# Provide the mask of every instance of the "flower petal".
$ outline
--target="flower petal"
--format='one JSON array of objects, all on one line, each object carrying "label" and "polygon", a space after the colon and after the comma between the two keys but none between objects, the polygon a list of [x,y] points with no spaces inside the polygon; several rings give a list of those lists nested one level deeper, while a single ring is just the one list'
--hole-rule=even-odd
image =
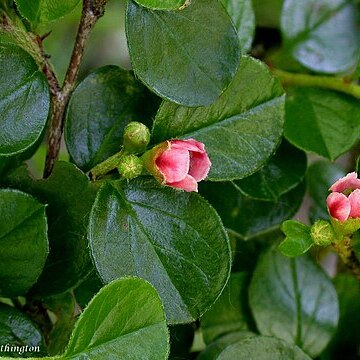
[{"label": "flower petal", "polygon": [[360,179],[357,178],[357,172],[353,172],[348,174],[344,177],[335,182],[330,188],[329,190],[333,191],[334,192],[339,192],[339,193],[343,192],[348,189],[351,190],[360,189]]},{"label": "flower petal", "polygon": [[344,194],[336,192],[332,192],[327,198],[327,205],[330,215],[334,218],[342,222],[346,221],[349,217],[351,208],[349,200]]},{"label": "flower petal", "polygon": [[198,182],[205,179],[207,176],[209,172],[211,166],[211,162],[206,152],[202,153],[198,153],[190,151],[190,164],[189,175],[190,175]]},{"label": "flower petal", "polygon": [[175,149],[171,148],[171,149],[164,151],[156,160],[156,164],[159,170],[163,176],[165,183],[171,183],[180,181],[184,179],[189,172],[190,162],[190,156],[188,150]]},{"label": "flower petal", "polygon": [[356,189],[348,197],[351,208],[350,214],[349,216],[353,218],[360,218],[360,189]]},{"label": "flower petal", "polygon": [[186,192],[190,192],[194,191],[197,192],[198,190],[198,185],[196,181],[192,176],[188,175],[184,178],[184,179],[178,182],[170,183],[166,184],[169,186],[182,189],[186,191]]},{"label": "flower petal", "polygon": [[205,148],[204,144],[193,139],[189,139],[185,140],[171,140],[172,147],[174,148],[181,149],[185,149],[191,151],[203,153],[205,153]]}]

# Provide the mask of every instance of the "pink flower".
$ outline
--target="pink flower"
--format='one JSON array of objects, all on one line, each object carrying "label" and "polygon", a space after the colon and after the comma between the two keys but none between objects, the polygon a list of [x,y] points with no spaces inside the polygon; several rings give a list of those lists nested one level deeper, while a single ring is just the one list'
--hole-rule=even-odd
[{"label": "pink flower", "polygon": [[327,205],[330,215],[334,218],[342,222],[344,222],[350,218],[360,218],[360,179],[357,178],[356,171],[348,174],[344,177],[335,182],[330,188],[332,192],[327,198]]},{"label": "pink flower", "polygon": [[162,143],[150,150],[143,155],[144,164],[147,169],[158,181],[164,185],[182,189],[189,192],[198,190],[197,182],[204,180],[207,176],[211,166],[210,160],[206,152],[204,144],[193,139],[186,140],[170,140]]}]

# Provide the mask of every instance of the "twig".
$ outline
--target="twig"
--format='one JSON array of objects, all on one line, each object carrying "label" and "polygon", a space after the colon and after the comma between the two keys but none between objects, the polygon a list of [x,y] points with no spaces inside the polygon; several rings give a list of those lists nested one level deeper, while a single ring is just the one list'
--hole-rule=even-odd
[{"label": "twig", "polygon": [[286,86],[293,85],[291,86],[311,87],[315,87],[327,89],[334,90],[350,95],[360,100],[360,86],[354,83],[348,81],[344,78],[335,77],[327,76],[321,76],[305,74],[299,74],[291,73],[281,70],[275,69],[271,71],[279,77],[283,85]]},{"label": "twig", "polygon": [[44,178],[50,176],[55,162],[59,154],[64,124],[64,113],[71,94],[75,86],[83,56],[86,43],[90,33],[99,18],[103,16],[106,4],[106,0],[83,0],[83,8],[77,35],[70,62],[62,87],[59,88],[55,75],[45,56],[43,70],[48,79],[52,94],[51,99],[51,113],[50,128],[48,142],[48,148],[44,172]]}]

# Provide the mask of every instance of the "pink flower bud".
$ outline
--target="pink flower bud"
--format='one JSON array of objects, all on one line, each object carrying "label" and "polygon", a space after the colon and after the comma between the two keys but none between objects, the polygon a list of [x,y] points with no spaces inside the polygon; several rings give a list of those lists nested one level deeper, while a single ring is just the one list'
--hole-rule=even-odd
[{"label": "pink flower bud", "polygon": [[327,205],[330,215],[334,218],[344,223],[349,218],[360,218],[360,179],[357,178],[357,172],[353,172],[348,174],[344,177],[335,182],[330,188],[332,192],[327,198]]},{"label": "pink flower bud", "polygon": [[192,139],[186,140],[170,140],[162,143],[145,153],[142,157],[146,168],[158,181],[165,185],[182,189],[186,191],[197,191],[197,182],[204,180],[207,176],[211,166],[210,160],[205,150],[204,144]]}]

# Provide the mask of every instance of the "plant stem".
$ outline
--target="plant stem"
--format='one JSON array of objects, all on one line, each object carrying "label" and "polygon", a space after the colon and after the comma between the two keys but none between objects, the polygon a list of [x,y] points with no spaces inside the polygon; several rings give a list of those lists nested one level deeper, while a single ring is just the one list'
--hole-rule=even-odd
[{"label": "plant stem", "polygon": [[117,168],[119,162],[124,155],[123,151],[120,151],[114,155],[97,165],[92,169],[91,169],[89,173],[92,180],[95,180],[105,175],[111,171]]},{"label": "plant stem", "polygon": [[284,86],[316,87],[321,88],[335,90],[352,96],[360,100],[360,85],[354,84],[356,83],[349,82],[344,78],[335,77],[327,76],[321,76],[305,74],[299,74],[291,73],[281,70],[276,69],[272,70],[273,74],[279,77],[281,81]]},{"label": "plant stem", "polygon": [[50,128],[48,142],[48,148],[44,172],[44,178],[50,176],[55,162],[59,154],[64,124],[64,118],[65,110],[71,94],[75,86],[83,56],[85,47],[90,33],[99,18],[103,16],[106,4],[106,0],[83,0],[83,8],[76,39],[71,58],[62,87],[58,88],[56,77],[50,66],[46,66],[48,63],[45,56],[43,70],[48,79],[51,90],[51,111]]},{"label": "plant stem", "polygon": [[336,251],[346,266],[351,272],[358,280],[360,283],[360,262],[356,255],[351,243],[351,239],[350,238],[346,238],[341,241],[337,243],[334,243],[333,246]]}]

